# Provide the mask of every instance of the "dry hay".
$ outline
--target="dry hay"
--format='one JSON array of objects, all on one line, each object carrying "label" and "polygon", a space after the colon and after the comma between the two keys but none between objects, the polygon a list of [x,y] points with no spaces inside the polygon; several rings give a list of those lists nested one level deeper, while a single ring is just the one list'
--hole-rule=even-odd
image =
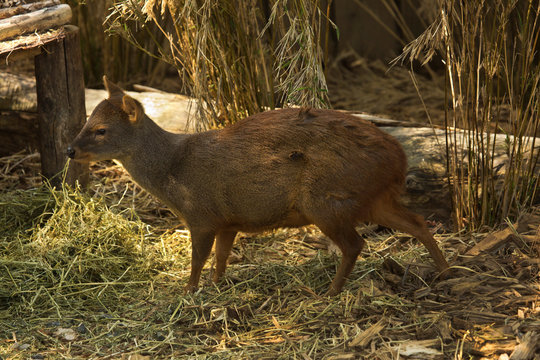
[{"label": "dry hay", "polygon": [[501,354],[511,354],[522,336],[534,353],[540,329],[539,304],[540,285],[538,271],[540,208],[510,235],[478,256],[464,256],[465,251],[486,238],[485,234],[436,234],[446,255],[456,268],[454,275],[445,280],[437,279],[425,249],[407,235],[382,232],[373,227],[362,228],[369,242],[343,292],[334,298],[320,297],[331,281],[339,258],[326,238],[313,227],[242,236],[236,241],[224,281],[218,287],[210,283],[211,263],[203,272],[202,291],[186,296],[181,290],[189,275],[190,245],[188,233],[176,225],[170,213],[130,182],[125,172],[111,162],[93,166],[91,191],[86,195],[72,190],[54,191],[38,184],[38,155],[22,153],[0,160],[0,285],[0,357],[4,359],[108,358],[137,359],[163,358],[350,359],[370,357],[378,359],[425,359],[500,358]]}]

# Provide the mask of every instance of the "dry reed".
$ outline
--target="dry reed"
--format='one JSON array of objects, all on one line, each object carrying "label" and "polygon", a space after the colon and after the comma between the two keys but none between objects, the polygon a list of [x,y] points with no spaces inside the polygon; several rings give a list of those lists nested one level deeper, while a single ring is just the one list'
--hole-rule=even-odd
[{"label": "dry reed", "polygon": [[[322,24],[327,21],[317,2],[312,0],[276,1],[270,2],[269,14],[263,14],[263,2],[255,0],[247,1],[183,1],[151,0],[142,2],[117,1],[108,19],[111,32],[121,35],[143,51],[172,65],[176,68],[188,93],[199,100],[197,128],[204,129],[233,122],[246,116],[267,109],[289,104],[323,107],[328,105],[326,85],[322,64],[324,55],[319,44],[322,36]],[[137,41],[137,32],[131,24],[135,24],[152,37],[151,25],[156,27],[167,42],[165,47],[155,38],[156,47],[154,51]]]},{"label": "dry reed", "polygon": [[[534,1],[504,1],[500,0],[465,2],[441,0],[439,17],[422,35],[407,46],[401,59],[419,59],[426,63],[437,53],[443,58],[446,69],[447,97],[450,107],[446,109],[446,149],[449,184],[451,189],[455,223],[458,228],[476,229],[484,225],[502,224],[507,217],[515,219],[520,211],[538,203],[540,171],[539,163],[540,149],[537,139],[540,126],[540,64],[537,57],[540,29],[540,9]],[[502,134],[508,150],[508,163],[503,175],[498,174],[498,167],[494,162],[494,151],[497,141],[501,141],[497,134]],[[502,117],[508,117],[509,127],[503,128],[500,124]],[[467,129],[467,136],[461,138],[455,128]]]}]

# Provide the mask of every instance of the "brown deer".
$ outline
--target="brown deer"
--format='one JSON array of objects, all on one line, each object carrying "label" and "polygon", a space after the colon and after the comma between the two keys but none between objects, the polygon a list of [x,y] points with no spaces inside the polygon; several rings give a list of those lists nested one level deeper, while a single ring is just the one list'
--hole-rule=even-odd
[{"label": "brown deer", "polygon": [[192,241],[192,268],[186,291],[192,291],[197,288],[203,266],[215,242],[216,268],[212,280],[217,282],[223,274],[237,231],[249,232],[314,224],[340,248],[343,258],[327,294],[334,295],[340,292],[364,245],[364,241],[354,228],[361,222],[371,222],[409,233],[419,239],[429,251],[439,271],[448,270],[448,264],[422,218],[403,207],[399,200],[404,185],[407,163],[402,147],[395,139],[372,124],[347,114],[331,110],[289,108],[256,114],[223,129],[191,134],[173,134],[162,129],[144,113],[142,105],[104,77],[104,82],[110,96],[98,105],[81,131],[67,151],[69,157],[80,162],[116,159],[122,164],[136,182],[167,205],[190,230]]}]

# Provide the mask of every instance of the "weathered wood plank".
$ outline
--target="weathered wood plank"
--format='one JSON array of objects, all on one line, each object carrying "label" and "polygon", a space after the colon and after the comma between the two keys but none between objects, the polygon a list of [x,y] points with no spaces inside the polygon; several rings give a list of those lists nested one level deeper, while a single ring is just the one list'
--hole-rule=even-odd
[{"label": "weathered wood plank", "polygon": [[61,2],[58,0],[47,0],[45,1],[41,1],[33,3],[26,4],[22,4],[22,5],[5,8],[0,9],[0,19],[5,19],[13,16],[22,14],[42,9],[46,7],[50,7],[55,5],[59,5]]},{"label": "weathered wood plank", "polygon": [[16,36],[22,35],[26,33],[54,28],[68,23],[71,21],[72,13],[70,6],[65,4],[49,7],[29,13],[15,16],[5,19],[0,20],[0,41],[6,39]]},{"label": "weathered wood plank", "polygon": [[[41,54],[35,57],[36,86],[38,102],[40,147],[43,175],[52,181],[53,185],[60,185],[62,179],[57,176],[64,168],[67,160],[65,150],[70,142],[78,133],[86,121],[85,110],[84,83],[82,62],[79,44],[79,37],[78,28],[70,26],[65,38],[45,45]],[[73,185],[77,179],[84,186],[88,181],[88,167],[80,164],[71,163],[66,176],[66,182]]]}]

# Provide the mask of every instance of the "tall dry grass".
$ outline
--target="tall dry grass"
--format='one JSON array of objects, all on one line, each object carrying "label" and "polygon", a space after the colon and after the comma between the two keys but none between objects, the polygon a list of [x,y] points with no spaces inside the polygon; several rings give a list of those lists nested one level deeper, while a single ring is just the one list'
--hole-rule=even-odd
[{"label": "tall dry grass", "polygon": [[[540,64],[539,57],[540,11],[537,0],[486,0],[462,2],[451,0],[439,0],[440,10],[437,19],[423,34],[407,46],[401,58],[420,59],[426,63],[437,53],[445,60],[448,107],[445,114],[447,168],[454,212],[454,219],[458,228],[477,228],[483,225],[495,225],[518,215],[521,210],[539,201],[539,163],[540,149],[538,141],[540,122]],[[505,164],[496,164],[495,147],[502,142],[506,146],[507,160]],[[507,116],[510,127],[503,129],[498,122]],[[459,132],[457,128],[465,129],[464,136]]]},{"label": "tall dry grass", "polygon": [[[202,0],[197,1],[179,0],[152,0],[140,1],[122,0],[116,1],[107,21],[111,31],[122,36],[141,50],[174,66],[177,70],[187,91],[199,101],[199,120],[196,127],[203,129],[228,123],[265,109],[291,104],[319,107],[328,106],[327,88],[322,64],[324,56],[321,43],[327,20],[326,14],[315,0],[268,1],[258,0],[228,0],[224,1]],[[153,51],[137,40],[139,32],[145,32],[155,42]],[[167,40],[164,45],[151,30],[152,25],[159,30],[159,35]]]}]

